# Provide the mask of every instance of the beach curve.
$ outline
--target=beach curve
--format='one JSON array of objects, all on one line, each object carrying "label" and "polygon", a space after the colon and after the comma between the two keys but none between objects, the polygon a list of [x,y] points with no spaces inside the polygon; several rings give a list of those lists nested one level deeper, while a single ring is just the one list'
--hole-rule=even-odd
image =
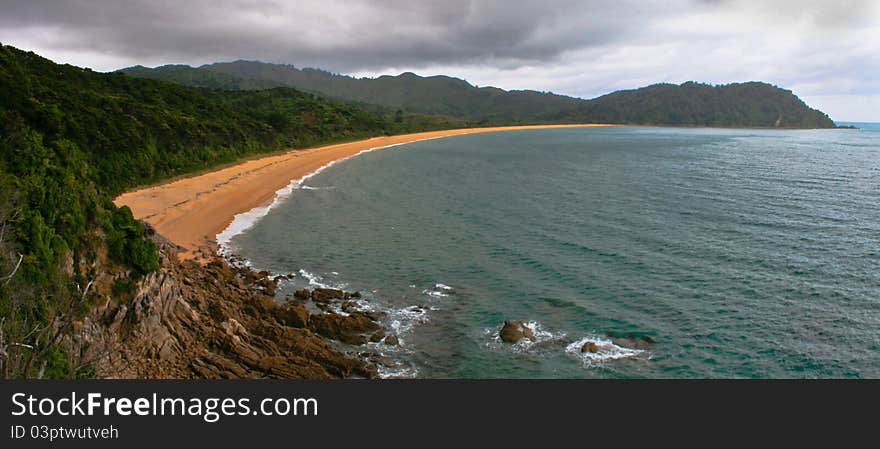
[{"label": "beach curve", "polygon": [[455,129],[390,136],[375,137],[358,141],[303,149],[293,149],[280,154],[270,155],[248,160],[209,172],[127,192],[117,197],[113,202],[118,206],[129,206],[135,218],[146,221],[159,233],[181,247],[180,258],[206,261],[219,252],[218,237],[228,239],[248,228],[258,216],[262,216],[290,190],[294,184],[331,164],[364,152],[424,140],[468,134],[516,130],[604,126],[595,124],[576,124],[572,125],[537,125]]}]

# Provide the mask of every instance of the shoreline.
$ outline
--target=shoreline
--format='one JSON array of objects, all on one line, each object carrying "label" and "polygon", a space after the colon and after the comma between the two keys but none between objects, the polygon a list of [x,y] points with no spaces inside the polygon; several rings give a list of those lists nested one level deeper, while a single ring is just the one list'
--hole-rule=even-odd
[{"label": "shoreline", "polygon": [[350,142],[302,149],[296,149],[247,160],[211,171],[123,193],[113,200],[117,206],[128,206],[136,219],[145,220],[160,234],[182,248],[179,256],[183,259],[194,259],[203,263],[209,261],[212,255],[220,253],[221,239],[227,241],[235,235],[248,229],[270,210],[291,193],[296,185],[333,164],[365,152],[431,139],[470,134],[519,130],[614,126],[598,124],[574,124],[570,125],[535,125],[477,128],[466,128],[391,136],[382,136]]}]

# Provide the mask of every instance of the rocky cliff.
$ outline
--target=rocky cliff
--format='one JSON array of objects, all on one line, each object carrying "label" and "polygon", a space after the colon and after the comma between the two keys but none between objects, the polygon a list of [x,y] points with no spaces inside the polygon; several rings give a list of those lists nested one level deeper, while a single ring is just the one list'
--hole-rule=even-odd
[{"label": "rocky cliff", "polygon": [[[176,245],[154,235],[161,257],[161,269],[138,280],[128,300],[114,300],[107,294],[105,303],[95,307],[83,320],[74,322],[74,332],[67,344],[92,363],[98,377],[111,378],[311,378],[376,377],[376,369],[371,364],[345,352],[345,346],[318,335],[312,329],[325,329],[328,321],[345,322],[349,315],[327,311],[311,316],[303,300],[295,299],[279,305],[273,298],[275,282],[264,273],[233,267],[218,257],[204,266],[192,261],[178,261]],[[365,330],[374,330],[380,325],[371,322]],[[97,285],[109,285],[108,279],[98,279]],[[347,329],[349,334],[358,330]]]}]

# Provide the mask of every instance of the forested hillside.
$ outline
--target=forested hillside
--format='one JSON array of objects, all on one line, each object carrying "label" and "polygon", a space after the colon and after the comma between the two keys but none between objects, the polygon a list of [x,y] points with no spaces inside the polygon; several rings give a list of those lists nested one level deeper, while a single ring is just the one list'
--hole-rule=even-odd
[{"label": "forested hillside", "polygon": [[267,86],[284,85],[345,101],[373,105],[409,113],[439,115],[488,124],[554,123],[563,122],[735,127],[826,128],[835,126],[828,116],[806,105],[790,91],[760,82],[738,83],[718,86],[689,82],[681,85],[659,84],[639,89],[615,92],[592,100],[588,100],[529,90],[509,91],[491,87],[476,87],[463,80],[446,76],[421,77],[411,73],[374,78],[355,78],[315,69],[299,69],[289,65],[280,65],[249,61],[211,64],[199,67],[164,66],[153,69],[138,67],[122,70],[132,76],[162,79],[188,85],[229,89],[254,89]]},{"label": "forested hillside", "polygon": [[[156,249],[127,207],[116,208],[110,200],[125,189],[230,162],[245,156],[291,147],[299,147],[395,132],[408,124],[388,122],[374,113],[288,88],[257,91],[221,91],[198,89],[160,81],[133,78],[120,73],[106,74],[54,63],[33,53],[2,45],[0,55],[0,291],[0,377],[50,377],[88,375],[88,366],[78,366],[56,345],[89,303],[93,276],[87,269],[89,262],[107,256],[133,279],[158,268]],[[119,279],[113,290],[130,288],[130,280]]]},{"label": "forested hillside", "polygon": [[811,128],[825,128],[834,127],[834,123],[824,113],[810,108],[791,92],[768,84],[759,82],[740,83],[718,86],[689,82],[681,85],[667,84],[658,84],[639,89],[615,92],[578,105],[572,110],[547,118],[561,120],[588,117],[597,123],[607,123],[692,126]]}]

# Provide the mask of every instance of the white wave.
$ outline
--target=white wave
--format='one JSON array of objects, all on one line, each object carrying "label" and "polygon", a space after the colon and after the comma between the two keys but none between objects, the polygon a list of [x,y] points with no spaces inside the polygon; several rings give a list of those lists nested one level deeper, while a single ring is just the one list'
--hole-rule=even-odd
[{"label": "white wave", "polygon": [[[616,345],[611,341],[603,338],[593,337],[586,337],[569,344],[566,348],[566,352],[581,359],[585,366],[592,366],[600,364],[607,361],[633,357],[643,354],[644,350],[629,348]],[[592,343],[596,345],[597,352],[582,352],[582,347],[587,343]]]},{"label": "white wave", "polygon": [[434,290],[429,290],[427,289],[422,291],[422,294],[437,298],[442,297],[446,297],[450,295]]},{"label": "white wave", "polygon": [[410,306],[401,308],[388,310],[389,326],[398,336],[402,346],[403,342],[402,334],[406,334],[410,332],[415,325],[429,322],[428,313],[429,309],[418,306]]},{"label": "white wave", "polygon": [[446,135],[375,147],[370,148],[349,156],[332,161],[318,168],[312,172],[300,178],[292,180],[288,185],[276,191],[273,200],[267,205],[257,207],[235,215],[231,223],[222,231],[216,235],[216,241],[219,248],[219,253],[223,256],[228,256],[233,253],[229,245],[232,238],[250,229],[261,219],[290,196],[293,191],[303,187],[305,181],[322,172],[335,164],[368,152],[395,147],[406,144],[446,137]]},{"label": "white wave", "polygon": [[429,289],[422,290],[422,294],[436,298],[446,297],[454,293],[454,289],[447,285],[440,283],[436,283],[433,288]]},{"label": "white wave", "polygon": [[390,366],[382,364],[378,364],[377,369],[379,377],[383,379],[409,379],[417,377],[418,373],[418,369],[414,366],[402,363],[398,363],[393,366]]},{"label": "white wave", "polygon": [[330,286],[322,282],[323,281],[322,277],[309,272],[304,269],[300,269],[299,274],[308,281],[310,287],[327,288],[333,288]]},{"label": "white wave", "polygon": [[416,325],[426,323],[428,319],[428,309],[417,306],[411,306],[387,310],[388,316],[387,320],[388,334],[398,336],[398,345],[386,345],[384,341],[372,344],[379,354],[389,358],[391,363],[380,363],[377,367],[380,378],[415,378],[418,374],[418,369],[412,361],[407,360],[405,354],[413,354],[415,349],[407,344],[406,340],[408,335]]}]

